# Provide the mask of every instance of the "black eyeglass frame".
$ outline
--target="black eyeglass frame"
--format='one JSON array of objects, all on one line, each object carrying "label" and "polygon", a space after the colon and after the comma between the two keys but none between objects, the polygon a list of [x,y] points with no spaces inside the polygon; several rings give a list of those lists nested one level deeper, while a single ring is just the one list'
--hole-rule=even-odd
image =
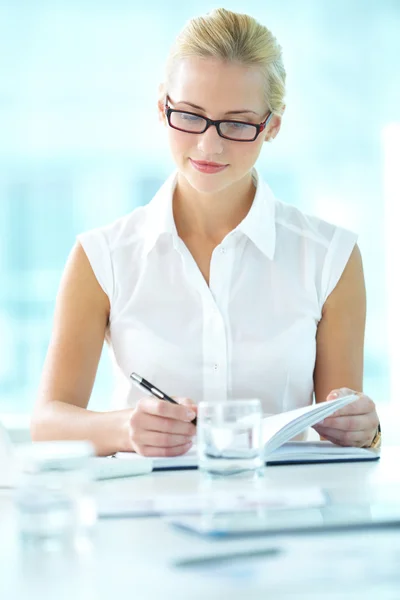
[{"label": "black eyeglass frame", "polygon": [[[255,141],[261,132],[264,131],[272,116],[272,112],[269,113],[265,120],[258,124],[235,120],[229,120],[225,119],[221,120],[212,120],[200,114],[171,108],[168,104],[168,96],[165,101],[164,109],[167,120],[170,127],[176,130],[192,134],[203,134],[209,127],[213,125],[216,127],[218,135],[222,138],[232,141],[241,142],[251,142]],[[171,115],[173,112],[194,116],[203,119],[206,123],[204,129],[201,131],[189,131],[175,126],[171,124]],[[221,123],[236,123],[254,127],[256,131],[254,138],[251,139],[241,140],[223,135],[220,129]]]}]

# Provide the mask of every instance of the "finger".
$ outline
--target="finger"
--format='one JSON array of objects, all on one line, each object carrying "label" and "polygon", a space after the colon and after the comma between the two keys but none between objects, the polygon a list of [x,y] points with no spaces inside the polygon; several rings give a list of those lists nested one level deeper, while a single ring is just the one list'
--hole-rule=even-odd
[{"label": "finger", "polygon": [[336,411],[332,416],[339,416],[354,415],[367,414],[375,411],[375,404],[368,396],[362,395],[356,400],[352,402],[346,406]]},{"label": "finger", "polygon": [[339,416],[331,416],[326,418],[319,424],[323,427],[328,427],[348,431],[363,431],[373,429],[378,426],[375,419],[374,413],[369,413],[367,414]]},{"label": "finger", "polygon": [[168,401],[147,397],[139,400],[138,404],[139,410],[158,416],[176,420],[180,420],[186,422],[190,422],[195,418],[196,414],[194,410],[181,404],[174,404]]},{"label": "finger", "polygon": [[327,438],[323,437],[324,441],[329,441],[336,445],[343,447],[355,446],[359,446],[362,444],[347,444],[337,439],[331,437]]},{"label": "finger", "polygon": [[330,392],[327,397],[327,400],[333,399],[345,396],[352,394],[355,394],[362,395],[362,393],[346,387],[342,387],[342,388],[335,389]]},{"label": "finger", "polygon": [[143,445],[148,446],[152,446],[160,448],[170,448],[178,446],[182,446],[186,444],[192,443],[192,438],[188,436],[170,434],[151,431],[144,431],[140,437],[139,442]]},{"label": "finger", "polygon": [[187,406],[191,408],[197,412],[197,405],[192,399],[183,397],[179,397],[174,399],[182,405]]},{"label": "finger", "polygon": [[353,445],[364,444],[371,436],[371,432],[367,431],[340,431],[342,430],[326,427],[318,427],[318,433],[324,437],[329,439],[335,443],[339,442],[344,445]]},{"label": "finger", "polygon": [[140,424],[142,429],[155,432],[162,432],[192,437],[192,436],[196,435],[196,427],[191,422],[187,422],[161,417],[157,415],[151,415],[147,413],[142,413]]},{"label": "finger", "polygon": [[168,448],[162,448],[151,446],[138,446],[138,453],[144,456],[151,457],[167,457],[178,456],[183,454],[189,450],[192,444],[192,443]]}]

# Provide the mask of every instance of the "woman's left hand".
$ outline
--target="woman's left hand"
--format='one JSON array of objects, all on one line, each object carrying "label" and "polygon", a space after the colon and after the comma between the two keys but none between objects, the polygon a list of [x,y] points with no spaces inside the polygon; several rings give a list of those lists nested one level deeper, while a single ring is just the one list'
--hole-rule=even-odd
[{"label": "woman's left hand", "polygon": [[336,390],[332,390],[326,400],[331,400],[346,395],[355,393],[360,397],[313,427],[324,438],[338,445],[345,446],[351,446],[366,447],[370,445],[377,431],[379,420],[376,410],[375,403],[367,396],[362,393],[346,388],[341,388]]}]

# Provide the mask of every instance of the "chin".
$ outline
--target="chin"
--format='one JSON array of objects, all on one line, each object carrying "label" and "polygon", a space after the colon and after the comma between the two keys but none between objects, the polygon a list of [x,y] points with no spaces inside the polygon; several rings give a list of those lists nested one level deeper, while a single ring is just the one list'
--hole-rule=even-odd
[{"label": "chin", "polygon": [[193,168],[190,168],[190,172],[188,169],[184,169],[182,173],[189,184],[198,192],[206,194],[214,194],[230,186],[233,182],[231,177],[227,176],[227,173],[205,174],[198,172],[193,172]]}]

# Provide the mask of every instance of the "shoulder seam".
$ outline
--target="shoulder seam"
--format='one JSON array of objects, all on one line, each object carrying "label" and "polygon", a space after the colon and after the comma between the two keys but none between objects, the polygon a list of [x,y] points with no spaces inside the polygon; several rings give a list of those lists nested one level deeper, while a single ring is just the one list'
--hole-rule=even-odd
[{"label": "shoulder seam", "polygon": [[[330,244],[330,241],[326,240],[321,236],[318,236],[310,232],[300,228],[297,226],[286,222],[279,218],[275,218],[276,223],[278,223],[284,227],[298,234],[303,237],[310,239],[315,242],[319,243],[325,247],[328,248]],[[332,225],[335,229],[337,228],[333,225]]]}]

